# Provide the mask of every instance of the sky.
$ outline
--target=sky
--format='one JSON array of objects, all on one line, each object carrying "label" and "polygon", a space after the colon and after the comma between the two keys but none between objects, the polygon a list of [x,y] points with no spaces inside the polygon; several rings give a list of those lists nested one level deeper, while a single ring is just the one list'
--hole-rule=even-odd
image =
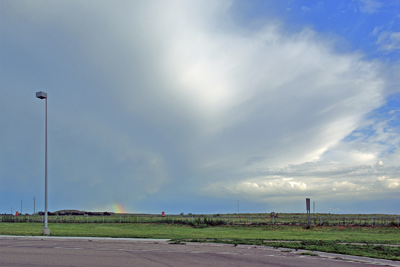
[{"label": "sky", "polygon": [[168,0],[109,1],[105,0],[0,0],[0,213],[20,212],[27,213],[44,209],[45,101],[35,98],[36,91],[48,93],[48,179],[49,211],[72,209],[95,211],[166,214],[192,213],[197,214],[233,213],[306,212],[305,199],[310,197],[317,213],[373,213],[400,214],[400,77],[400,2],[396,0]]}]

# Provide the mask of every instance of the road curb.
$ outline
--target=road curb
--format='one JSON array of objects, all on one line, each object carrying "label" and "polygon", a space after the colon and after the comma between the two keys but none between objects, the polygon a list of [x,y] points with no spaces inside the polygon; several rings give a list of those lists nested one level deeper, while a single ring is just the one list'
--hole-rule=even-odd
[{"label": "road curb", "polygon": [[44,239],[53,240],[59,239],[66,240],[96,240],[113,241],[117,241],[115,242],[121,241],[142,242],[168,242],[171,240],[169,239],[158,239],[136,238],[124,238],[102,237],[75,237],[53,236],[20,236],[4,235],[0,235],[0,239],[4,238],[9,239],[39,239],[46,240]]}]

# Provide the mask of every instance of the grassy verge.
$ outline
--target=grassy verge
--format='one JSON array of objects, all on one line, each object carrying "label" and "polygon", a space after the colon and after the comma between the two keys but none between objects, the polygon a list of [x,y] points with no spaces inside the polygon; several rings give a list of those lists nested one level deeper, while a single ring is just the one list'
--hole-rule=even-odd
[{"label": "grassy verge", "polygon": [[[183,225],[138,223],[108,224],[60,224],[49,224],[52,236],[118,237],[133,238],[163,238],[181,241],[224,242],[224,243],[264,245],[297,249],[303,249],[372,257],[395,260],[400,260],[400,247],[375,246],[371,244],[400,244],[400,229],[391,227],[386,228],[348,227],[315,227],[308,229],[298,226],[226,226],[204,227],[194,227]],[[43,224],[39,223],[0,223],[0,235],[41,235]],[[368,243],[364,245],[340,244],[343,243]],[[280,241],[299,241],[297,242],[278,242]]]}]

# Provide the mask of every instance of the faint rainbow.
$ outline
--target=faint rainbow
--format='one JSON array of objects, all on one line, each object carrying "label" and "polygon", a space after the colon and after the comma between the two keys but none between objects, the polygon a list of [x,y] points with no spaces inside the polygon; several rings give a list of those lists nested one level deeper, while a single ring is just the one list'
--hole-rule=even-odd
[{"label": "faint rainbow", "polygon": [[116,213],[125,213],[125,211],[121,204],[116,203],[114,204],[113,205],[113,211]]}]

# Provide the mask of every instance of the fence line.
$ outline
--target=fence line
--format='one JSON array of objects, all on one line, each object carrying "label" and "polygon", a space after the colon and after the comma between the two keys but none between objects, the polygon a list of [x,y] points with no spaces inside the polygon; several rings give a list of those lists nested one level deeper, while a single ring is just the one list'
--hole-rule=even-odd
[{"label": "fence line", "polygon": [[[164,223],[194,225],[298,225],[303,226],[307,225],[307,216],[303,214],[292,215],[292,214],[275,217],[271,217],[267,214],[258,216],[247,214],[217,215],[168,215],[164,217],[160,215],[117,214],[111,215],[92,215],[86,214],[84,215],[53,215],[48,217],[48,223]],[[311,217],[311,225],[316,226],[362,226],[375,227],[379,226],[400,227],[400,216],[396,215],[336,215],[318,214]],[[24,215],[16,216],[8,214],[0,215],[0,223],[4,222],[25,223],[43,223],[43,215]]]}]

